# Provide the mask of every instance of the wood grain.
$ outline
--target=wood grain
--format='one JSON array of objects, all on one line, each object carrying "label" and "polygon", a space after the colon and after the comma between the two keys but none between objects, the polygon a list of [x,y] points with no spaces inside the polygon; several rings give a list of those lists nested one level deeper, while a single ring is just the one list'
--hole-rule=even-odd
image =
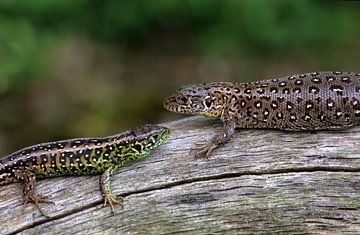
[{"label": "wood grain", "polygon": [[112,178],[112,182],[114,193],[123,196],[125,201],[124,210],[119,207],[113,215],[109,207],[103,207],[98,182],[99,176],[77,177],[61,177],[42,180],[37,183],[37,193],[48,195],[56,204],[42,204],[45,211],[50,215],[49,219],[42,216],[32,204],[22,205],[21,184],[13,184],[0,187],[0,234],[172,234],[176,233],[187,234],[226,233],[231,234],[267,234],[271,233],[288,234],[360,234],[360,127],[341,131],[305,132],[286,132],[271,130],[238,130],[231,141],[213,152],[209,159],[195,159],[188,154],[194,143],[210,139],[223,126],[219,121],[198,117],[192,117],[162,124],[172,129],[171,138],[145,159],[120,169]]}]

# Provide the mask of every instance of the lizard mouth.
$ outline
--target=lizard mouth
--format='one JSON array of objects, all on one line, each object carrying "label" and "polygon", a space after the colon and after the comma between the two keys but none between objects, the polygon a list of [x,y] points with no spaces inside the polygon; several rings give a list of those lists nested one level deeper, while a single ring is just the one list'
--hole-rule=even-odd
[{"label": "lizard mouth", "polygon": [[178,103],[180,99],[179,99],[177,95],[173,95],[168,97],[167,97],[164,102],[163,104],[164,108],[165,108],[170,111],[174,112],[178,112],[179,103],[178,105]]},{"label": "lizard mouth", "polygon": [[191,104],[188,103],[192,101],[190,101],[185,97],[183,96],[173,95],[165,99],[164,104],[164,108],[172,112],[178,113],[189,114],[193,114],[193,112],[191,112]]}]

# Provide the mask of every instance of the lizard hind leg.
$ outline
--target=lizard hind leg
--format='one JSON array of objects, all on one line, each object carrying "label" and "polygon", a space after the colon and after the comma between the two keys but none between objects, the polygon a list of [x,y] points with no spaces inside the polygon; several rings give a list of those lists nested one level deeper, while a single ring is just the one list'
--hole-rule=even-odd
[{"label": "lizard hind leg", "polygon": [[119,204],[123,209],[123,198],[121,197],[116,197],[116,196],[112,194],[110,178],[114,171],[116,170],[115,167],[109,167],[109,168],[105,170],[105,172],[101,175],[100,180],[100,188],[102,195],[104,199],[104,208],[108,203],[110,206],[113,214],[115,211],[113,203],[114,204]]},{"label": "lizard hind leg", "polygon": [[23,195],[24,200],[24,204],[26,204],[30,202],[34,203],[41,214],[48,218],[50,217],[44,212],[40,206],[40,203],[53,203],[54,205],[54,202],[50,200],[47,196],[44,196],[35,194],[36,177],[34,173],[29,170],[27,170],[17,174],[21,174],[20,178],[22,178],[24,182]]}]

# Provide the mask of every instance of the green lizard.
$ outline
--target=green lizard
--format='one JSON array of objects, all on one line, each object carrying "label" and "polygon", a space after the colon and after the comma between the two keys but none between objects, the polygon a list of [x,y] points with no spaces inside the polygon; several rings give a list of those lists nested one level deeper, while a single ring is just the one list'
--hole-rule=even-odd
[{"label": "green lizard", "polygon": [[84,175],[101,174],[100,181],[100,187],[104,201],[104,206],[109,204],[114,213],[114,208],[113,204],[122,204],[122,198],[117,199],[112,193],[110,181],[110,178],[118,168],[132,161],[141,159],[145,157],[154,149],[160,145],[168,138],[170,133],[168,128],[149,124],[139,127],[134,130],[124,132],[113,136],[101,138],[85,138],[66,140],[36,145],[25,148],[0,159],[0,186],[6,184],[20,181],[24,183],[24,203],[33,202],[44,216],[48,217],[38,204],[42,202],[53,203],[48,197],[35,194],[35,190],[36,180],[38,179],[56,176],[73,175]]}]

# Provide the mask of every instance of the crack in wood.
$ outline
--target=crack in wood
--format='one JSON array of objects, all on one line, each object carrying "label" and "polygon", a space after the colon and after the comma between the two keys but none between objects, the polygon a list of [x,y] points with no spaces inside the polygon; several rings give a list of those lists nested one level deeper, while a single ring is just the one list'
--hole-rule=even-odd
[{"label": "crack in wood", "polygon": [[[292,173],[301,173],[324,172],[347,172],[351,173],[360,172],[360,168],[342,167],[298,167],[300,168],[283,169],[279,169],[260,171],[252,171],[237,173],[230,173],[201,177],[182,180],[154,187],[145,188],[143,189],[117,195],[124,198],[133,195],[140,194],[157,190],[161,190],[183,185],[191,183],[207,181],[222,179],[231,178],[254,175],[260,176],[261,175],[272,175]],[[74,214],[97,206],[103,203],[103,200],[98,200],[81,207],[76,208],[71,210],[66,213],[51,217],[48,219],[43,219],[35,222],[29,225],[12,232],[8,235],[13,235],[20,232],[27,230],[42,224],[61,219]]]},{"label": "crack in wood", "polygon": [[[57,203],[58,208],[49,208],[56,214],[49,219],[35,216],[33,222],[30,214],[21,214],[17,204],[20,197],[16,195],[17,200],[6,200],[13,210],[5,206],[2,231],[7,234],[28,233],[34,234],[56,228],[60,234],[66,234],[72,231],[78,231],[85,226],[88,231],[99,231],[105,228],[110,228],[119,233],[127,231],[165,231],[169,233],[176,231],[204,231],[204,223],[209,232],[223,231],[280,233],[305,231],[316,233],[320,231],[357,231],[359,214],[358,180],[360,169],[358,149],[359,132],[360,128],[354,128],[350,130],[333,132],[318,132],[317,137],[310,135],[317,140],[311,143],[306,133],[283,134],[277,131],[241,130],[234,139],[216,151],[209,161],[189,162],[190,157],[186,155],[194,143],[214,134],[217,130],[221,129],[221,125],[211,125],[212,121],[196,118],[189,118],[165,124],[173,130],[171,138],[148,160],[143,161],[141,171],[136,167],[128,167],[115,176],[113,188],[122,188],[123,193],[117,194],[126,198],[130,209],[110,216],[110,210],[99,210],[103,202],[99,195],[96,178],[76,180],[71,179],[60,181],[42,182],[39,186],[39,191],[50,190]],[[216,200],[211,201],[206,192],[214,193]],[[67,188],[69,184],[74,186],[74,191]],[[239,227],[238,219],[245,223]],[[57,188],[50,189],[54,182]],[[209,202],[202,203],[203,198]],[[13,191],[10,196],[16,196]],[[177,204],[174,200],[181,202]]]}]

